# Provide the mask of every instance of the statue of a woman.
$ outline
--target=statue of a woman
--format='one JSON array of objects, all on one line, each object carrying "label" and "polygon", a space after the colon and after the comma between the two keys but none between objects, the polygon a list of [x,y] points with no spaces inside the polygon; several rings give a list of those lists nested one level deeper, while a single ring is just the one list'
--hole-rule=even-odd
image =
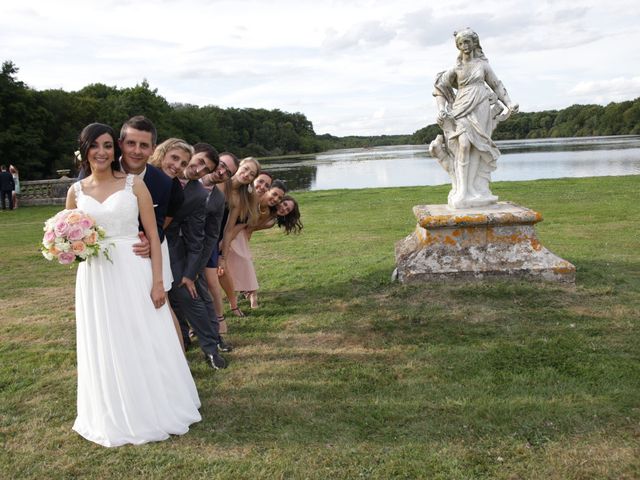
[{"label": "statue of a woman", "polygon": [[460,52],[455,67],[436,76],[434,93],[439,111],[437,121],[443,130],[444,136],[440,135],[430,144],[430,152],[448,172],[452,179],[452,189],[449,194],[448,203],[451,208],[464,208],[488,205],[496,202],[498,197],[493,195],[489,188],[490,174],[496,167],[496,161],[500,153],[490,136],[498,123],[518,111],[518,105],[512,103],[502,83],[493,72],[480,46],[478,35],[470,27],[454,34],[456,45]]}]

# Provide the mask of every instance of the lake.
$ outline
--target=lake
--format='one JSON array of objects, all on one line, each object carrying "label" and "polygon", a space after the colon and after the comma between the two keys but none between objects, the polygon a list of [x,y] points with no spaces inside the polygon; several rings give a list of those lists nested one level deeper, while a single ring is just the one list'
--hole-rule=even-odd
[{"label": "lake", "polygon": [[[321,190],[345,188],[349,189],[450,184],[449,177],[433,157],[429,156],[427,145],[396,146],[337,150],[320,153],[312,156],[290,157],[261,161],[263,168],[278,178],[285,180],[291,190]],[[502,154],[498,161],[498,168],[492,175],[492,181],[530,180],[554,178],[623,175],[640,174],[640,136],[636,135],[623,136],[514,140],[496,142]]]}]

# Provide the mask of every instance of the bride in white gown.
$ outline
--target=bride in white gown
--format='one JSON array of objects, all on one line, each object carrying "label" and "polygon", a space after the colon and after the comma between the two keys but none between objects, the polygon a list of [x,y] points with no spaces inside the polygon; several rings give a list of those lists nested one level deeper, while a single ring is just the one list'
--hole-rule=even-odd
[{"label": "bride in white gown", "polygon": [[[92,216],[106,231],[105,244],[109,245],[110,260],[101,255],[79,264],[76,281],[77,356],[78,372],[77,415],[73,429],[88,440],[109,447],[130,443],[137,444],[167,439],[170,434],[185,434],[190,424],[202,420],[198,410],[200,403],[197,391],[179,342],[165,298],[162,277],[162,258],[151,197],[143,181],[135,176],[114,171],[116,136],[110,126],[94,123],[85,127],[80,136],[80,149],[83,161],[91,168],[91,175],[71,186],[66,199],[66,209],[77,208]],[[131,246],[138,241],[138,215],[150,242],[152,259],[135,256]]]}]

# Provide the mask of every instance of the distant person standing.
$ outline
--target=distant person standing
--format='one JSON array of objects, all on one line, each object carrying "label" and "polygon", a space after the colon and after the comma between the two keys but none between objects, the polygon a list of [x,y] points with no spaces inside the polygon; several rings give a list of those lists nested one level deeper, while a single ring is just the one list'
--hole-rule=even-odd
[{"label": "distant person standing", "polygon": [[12,175],[15,184],[14,189],[12,194],[13,204],[14,209],[18,208],[18,200],[17,196],[20,192],[20,187],[19,174],[18,169],[13,165],[9,165],[9,171]]},{"label": "distant person standing", "polygon": [[8,197],[9,209],[13,210],[14,206],[13,199],[13,192],[15,189],[15,184],[14,179],[11,173],[7,169],[6,165],[0,165],[0,192],[2,207],[3,210],[6,210],[6,200]]}]

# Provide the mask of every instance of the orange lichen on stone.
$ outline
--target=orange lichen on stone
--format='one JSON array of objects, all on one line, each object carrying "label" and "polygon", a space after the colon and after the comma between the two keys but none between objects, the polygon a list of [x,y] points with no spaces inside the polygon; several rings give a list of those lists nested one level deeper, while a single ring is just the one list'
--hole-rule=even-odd
[{"label": "orange lichen on stone", "polygon": [[575,272],[575,266],[568,262],[563,262],[553,268],[554,273],[559,274],[571,274]]},{"label": "orange lichen on stone", "polygon": [[452,232],[452,234],[455,238],[456,237],[461,235],[461,233],[460,229],[457,229]]},{"label": "orange lichen on stone", "polygon": [[431,215],[422,217],[418,220],[420,225],[425,228],[433,228],[451,226],[451,227],[469,225],[480,225],[488,223],[488,216],[484,214],[477,214],[475,215],[465,215],[461,216],[449,215]]},{"label": "orange lichen on stone", "polygon": [[437,237],[433,235],[426,229],[418,228],[416,231],[421,244],[425,246],[430,246],[439,242]]},{"label": "orange lichen on stone", "polygon": [[487,215],[483,214],[476,214],[478,215],[473,215],[459,216],[454,218],[455,224],[482,224],[487,223],[488,219],[487,220]]},{"label": "orange lichen on stone", "polygon": [[446,236],[444,239],[443,243],[453,246],[456,246],[457,244],[457,243],[454,239],[449,236]]},{"label": "orange lichen on stone", "polygon": [[487,230],[487,242],[499,244],[508,244],[515,245],[528,242],[535,251],[541,251],[542,246],[534,234],[532,236],[530,232],[517,229],[507,234],[497,234],[493,228],[489,227]]},{"label": "orange lichen on stone", "polygon": [[540,251],[542,248],[542,244],[535,238],[531,238],[530,241],[530,243],[532,247],[535,251]]}]

